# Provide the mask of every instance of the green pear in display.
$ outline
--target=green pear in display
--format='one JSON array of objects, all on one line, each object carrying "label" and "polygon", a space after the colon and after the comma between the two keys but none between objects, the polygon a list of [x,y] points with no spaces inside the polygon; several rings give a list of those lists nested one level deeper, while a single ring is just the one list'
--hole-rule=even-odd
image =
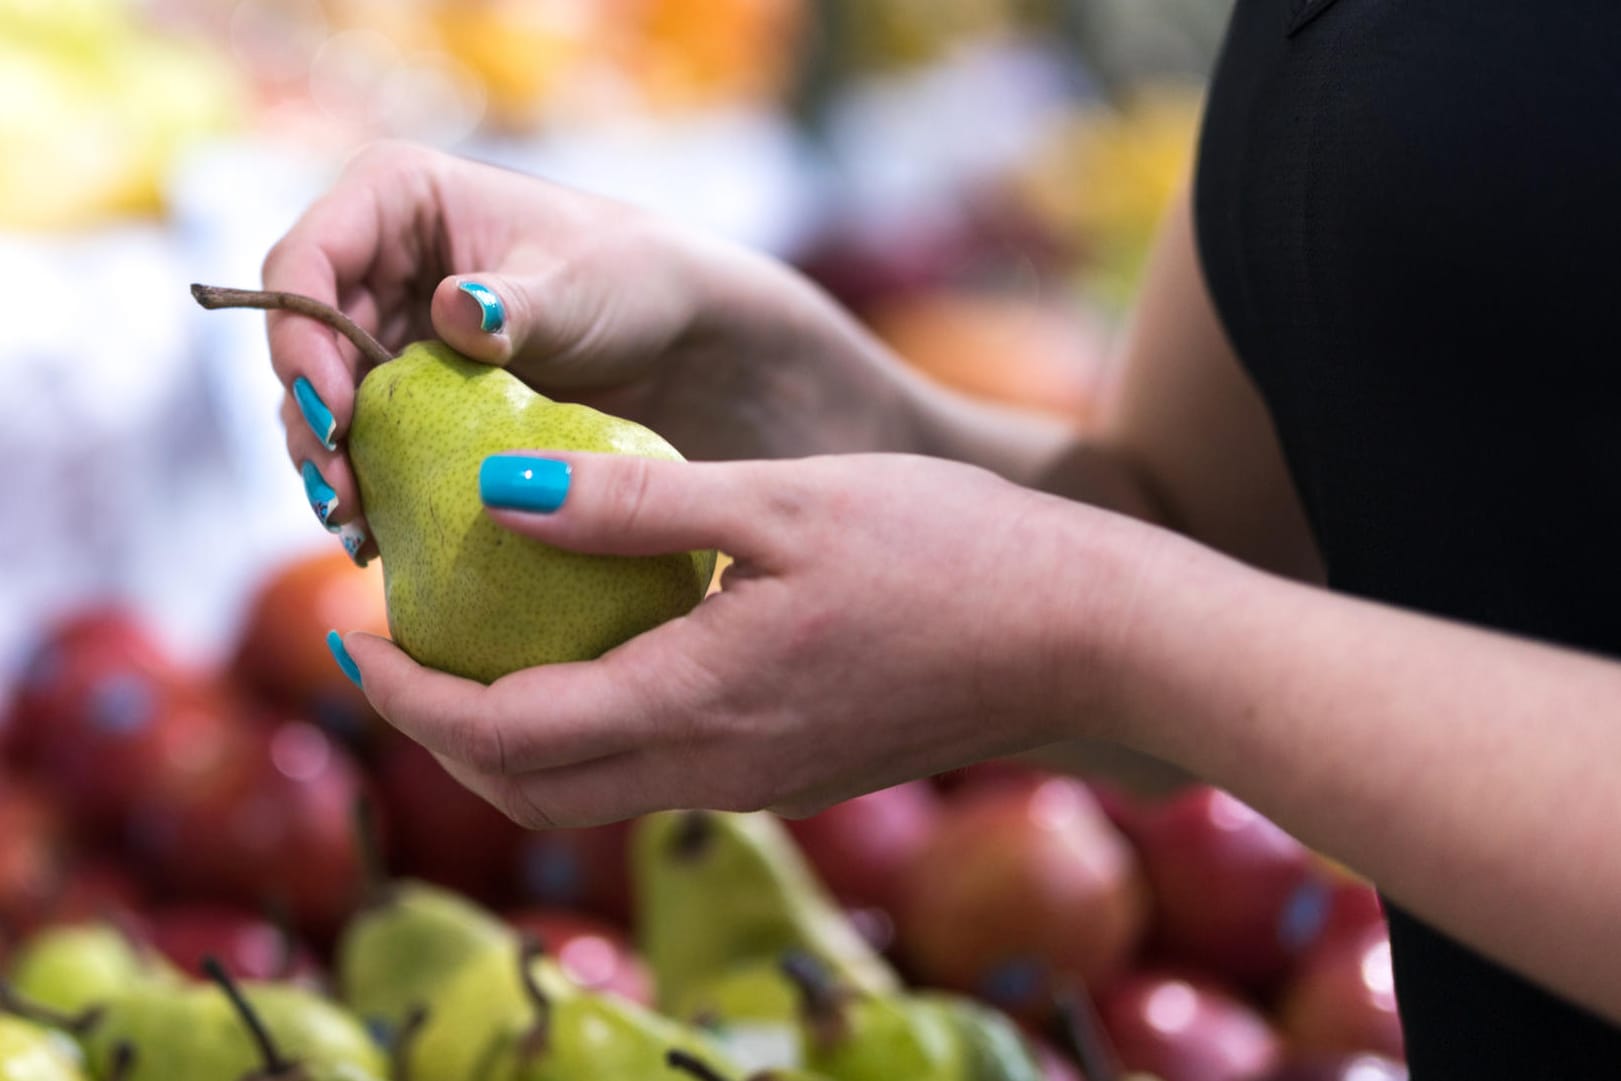
[{"label": "green pear in display", "polygon": [[788,952],[801,951],[816,957],[850,987],[878,995],[899,989],[897,975],[860,935],[815,876],[782,823],[772,815],[685,811],[648,815],[634,828],[632,859],[641,943],[653,971],[660,1005],[673,1012],[705,986],[747,963],[775,964]]},{"label": "green pear in display", "polygon": [[776,958],[762,958],[731,969],[717,978],[693,986],[670,1012],[675,1018],[709,1032],[737,1063],[749,1070],[764,1071],[797,1066],[800,1054],[798,1024],[799,994]]},{"label": "green pear in display", "polygon": [[132,942],[122,931],[107,923],[52,927],[38,933],[26,941],[11,964],[9,986],[34,1004],[68,1015],[77,1015],[131,987],[150,984],[179,984],[183,976],[157,953]]},{"label": "green pear in display", "polygon": [[807,1068],[837,1081],[891,1081],[903,1077],[911,1081],[974,1081],[971,1057],[950,1017],[930,1003],[902,994],[870,994],[851,987],[810,954],[799,954],[787,957],[782,965],[801,993],[802,1060]]},{"label": "green pear in display", "polygon": [[1015,1025],[1002,1013],[962,996],[937,992],[871,996],[842,984],[819,961],[807,955],[792,955],[782,965],[800,995],[802,1059],[807,1066],[838,1081],[878,1081],[899,1076],[938,1081],[1041,1081],[1042,1071]]},{"label": "green pear in display", "polygon": [[710,551],[630,558],[567,553],[502,529],[486,516],[479,494],[479,468],[486,456],[512,450],[588,451],[679,461],[680,455],[658,435],[636,424],[575,404],[555,402],[537,394],[504,369],[471,361],[439,341],[417,342],[393,358],[363,330],[329,307],[305,297],[192,286],[202,306],[279,308],[315,317],[350,337],[373,366],[358,389],[347,445],[367,517],[383,560],[390,629],[396,643],[423,665],[484,682],[536,664],[594,659],[630,638],[691,610],[706,593],[717,557]]},{"label": "green pear in display", "polygon": [[533,944],[501,956],[486,952],[463,967],[443,993],[429,1005],[425,1023],[403,1049],[406,1077],[456,1081],[668,1081],[667,1051],[674,1049],[730,1066],[728,1058],[704,1035],[618,996],[594,993],[578,987],[554,962],[541,956]]},{"label": "green pear in display", "polygon": [[375,901],[359,912],[345,928],[337,944],[335,966],[337,984],[342,999],[384,1043],[392,1043],[393,1036],[415,1008],[430,1003],[463,965],[482,953],[497,953],[504,959],[518,946],[512,930],[493,914],[454,893],[423,882],[399,881],[389,884]]},{"label": "green pear in display", "polygon": [[336,1004],[311,991],[290,985],[256,984],[239,987],[211,965],[218,986],[207,984],[135,989],[105,1003],[85,1042],[93,1074],[104,1079],[126,1047],[134,1053],[124,1081],[382,1081],[389,1076],[388,1064],[357,1019]]},{"label": "green pear in display", "polygon": [[0,1015],[0,1081],[86,1081],[82,1058],[77,1047],[70,1038],[61,1032],[19,1017]]}]

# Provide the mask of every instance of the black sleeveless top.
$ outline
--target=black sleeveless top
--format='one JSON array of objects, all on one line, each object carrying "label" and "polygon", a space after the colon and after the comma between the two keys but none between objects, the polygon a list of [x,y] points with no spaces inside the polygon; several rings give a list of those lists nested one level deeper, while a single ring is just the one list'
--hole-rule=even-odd
[{"label": "black sleeveless top", "polygon": [[[1287,461],[1337,590],[1621,658],[1621,4],[1614,0],[1238,0],[1208,102],[1194,202],[1200,255],[1222,321],[1276,421]],[[1621,1077],[1621,1030],[1523,980],[1399,911],[1391,912],[1394,958],[1414,1081],[1615,1081]],[[1488,896],[1492,881],[1460,881],[1456,888]],[[1545,737],[1559,739],[1560,717],[1545,718]],[[1593,965],[1621,965],[1621,957],[1594,955]]]}]

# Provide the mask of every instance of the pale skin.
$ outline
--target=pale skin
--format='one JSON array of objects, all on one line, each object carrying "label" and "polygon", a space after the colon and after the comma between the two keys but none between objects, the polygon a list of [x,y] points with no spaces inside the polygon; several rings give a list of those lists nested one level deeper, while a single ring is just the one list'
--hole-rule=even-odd
[{"label": "pale skin", "polygon": [[[1125,350],[1122,382],[1101,431],[1087,440],[961,399],[913,376],[833,304],[786,269],[596,199],[413,148],[388,145],[365,152],[266,260],[265,285],[338,303],[393,347],[432,335],[549,391],[649,422],[701,462],[660,464],[573,454],[570,494],[553,515],[489,511],[506,528],[567,548],[627,555],[714,546],[737,557],[721,594],[594,662],[522,671],[487,687],[422,668],[385,640],[355,633],[345,639],[375,707],[476,790],[527,826],[592,824],[677,805],[808,813],[840,798],[980,759],[1084,740],[1163,762],[1226,787],[1308,842],[1368,876],[1404,908],[1611,1021],[1621,1023],[1621,967],[1595,960],[1620,956],[1621,789],[1608,774],[1621,757],[1621,664],[1329,593],[1264,406],[1223,338],[1197,265],[1186,198],[1171,209]],[[341,447],[359,373],[353,352],[307,319],[272,317],[271,356],[285,384],[306,375],[338,418],[338,452],[325,451],[288,401],[288,446],[295,463],[312,460],[340,495],[339,521],[356,520],[360,502]],[[475,304],[455,287],[467,277],[498,291],[511,316],[503,334],[483,334]]]}]

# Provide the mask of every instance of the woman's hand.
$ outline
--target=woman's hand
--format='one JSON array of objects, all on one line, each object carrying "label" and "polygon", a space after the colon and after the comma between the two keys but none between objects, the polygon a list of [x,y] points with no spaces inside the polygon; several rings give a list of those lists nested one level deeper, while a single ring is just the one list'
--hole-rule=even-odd
[{"label": "woman's hand", "polygon": [[526,669],[486,686],[421,667],[388,641],[357,633],[345,639],[369,699],[387,720],[432,751],[467,785],[529,827],[599,823],[661,808],[772,809],[805,814],[840,798],[1073,735],[1076,718],[1106,711],[1105,653],[1130,604],[1135,569],[1162,533],[1134,521],[1030,492],[974,468],[896,454],[817,458],[791,463],[672,464],[613,456],[557,455],[573,469],[563,506],[549,514],[490,509],[501,526],[565,549],[635,556],[711,547],[734,554],[724,587],[689,614],[645,633],[596,661]]},{"label": "woman's hand", "polygon": [[[473,359],[507,367],[543,393],[589,404],[652,426],[691,458],[780,457],[826,452],[909,449],[913,443],[905,398],[914,384],[874,342],[808,283],[768,259],[688,234],[627,206],[409,145],[381,144],[363,152],[270,253],[263,270],[266,289],[301,293],[338,306],[395,351],[415,340],[438,337]],[[356,555],[374,554],[360,516],[359,493],[342,447],[365,362],[348,342],[309,318],[275,312],[269,321],[272,362],[289,393],[283,408],[289,452],[318,514]]]}]

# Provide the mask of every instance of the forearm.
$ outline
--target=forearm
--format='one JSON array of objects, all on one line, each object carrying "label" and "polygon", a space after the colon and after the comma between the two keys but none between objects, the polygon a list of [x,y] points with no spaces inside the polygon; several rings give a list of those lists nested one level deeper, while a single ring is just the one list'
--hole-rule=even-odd
[{"label": "forearm", "polygon": [[1621,1020],[1621,968],[1593,960],[1621,955],[1621,925],[1614,917],[1621,890],[1621,850],[1613,840],[1621,819],[1621,789],[1610,774],[1621,759],[1621,665],[1349,599],[1254,572],[1179,540],[1167,537],[1153,552],[1122,628],[1107,651],[1122,706],[1117,736],[1229,788],[1306,840],[1372,878],[1403,907],[1488,954],[1614,1020]]}]

